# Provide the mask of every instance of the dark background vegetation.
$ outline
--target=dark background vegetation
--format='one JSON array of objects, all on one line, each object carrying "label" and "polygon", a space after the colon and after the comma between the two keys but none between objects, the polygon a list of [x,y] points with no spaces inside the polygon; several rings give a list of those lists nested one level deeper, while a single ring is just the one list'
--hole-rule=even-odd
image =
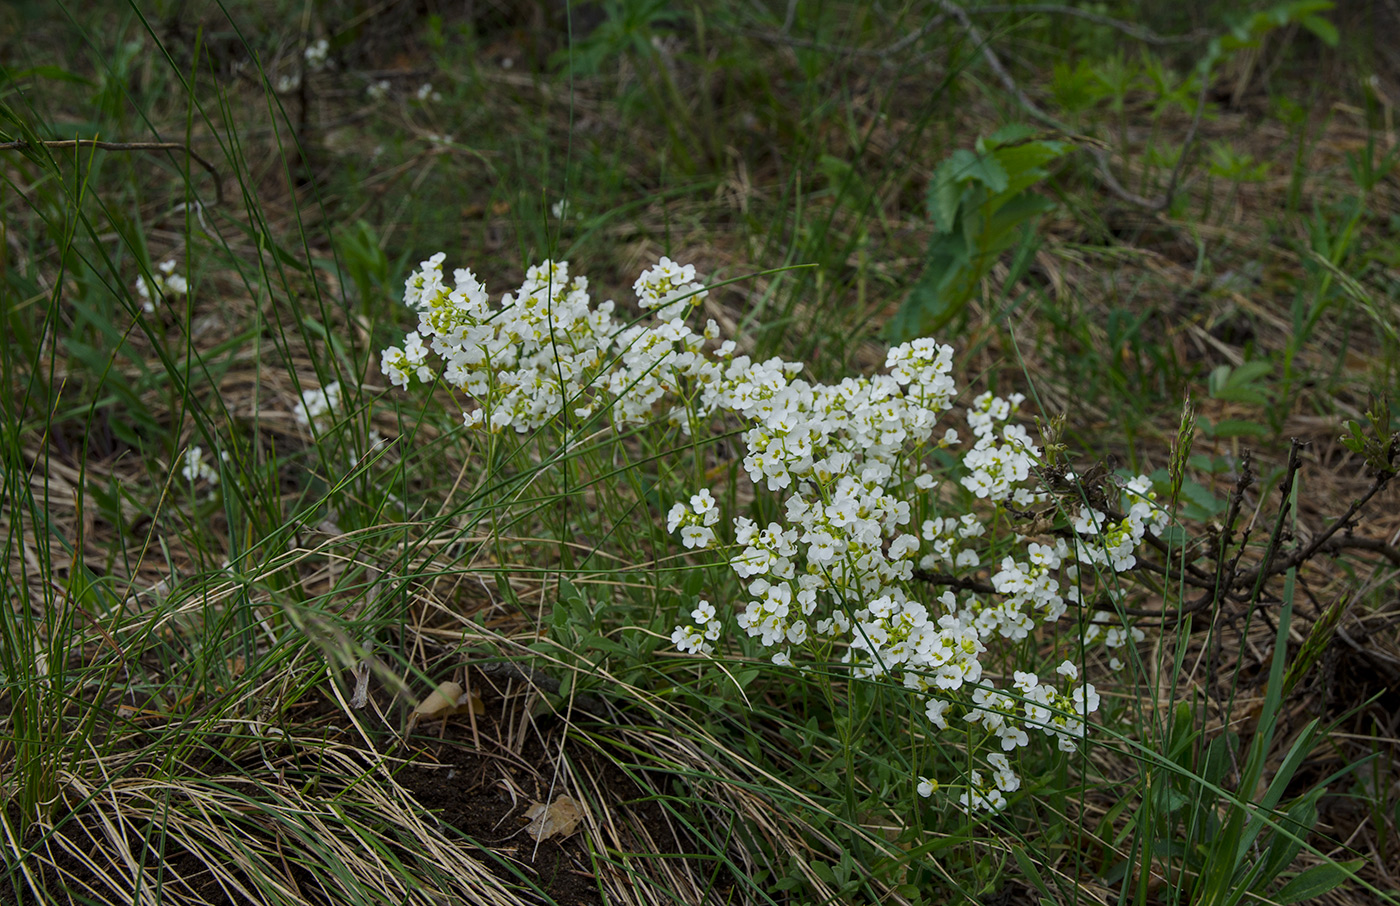
[{"label": "dark background vegetation", "polygon": [[[1001,4],[619,0],[599,3],[238,0],[230,3],[11,3],[0,23],[1,172],[6,578],[2,765],[8,898],[122,902],[153,883],[172,902],[352,902],[373,890],[396,901],[723,902],[917,901],[1186,903],[1212,868],[1209,818],[1262,795],[1313,718],[1324,728],[1285,777],[1287,801],[1319,789],[1295,871],[1354,860],[1359,877],[1325,893],[1332,902],[1378,902],[1398,885],[1400,626],[1394,492],[1383,486],[1355,518],[1346,509],[1385,476],[1400,349],[1400,183],[1396,183],[1400,10],[1393,2]],[[1097,751],[1087,779],[989,826],[894,828],[880,809],[900,771],[869,746],[861,811],[837,818],[840,717],[814,692],[766,666],[727,686],[614,631],[623,623],[668,632],[667,595],[696,594],[648,517],[686,477],[662,471],[612,497],[540,484],[561,506],[491,517],[445,504],[492,453],[461,440],[449,406],[387,393],[374,356],[412,325],[399,303],[405,275],[439,249],[502,293],[543,257],[567,258],[599,297],[624,301],[639,270],[666,254],[721,282],[704,307],[751,354],[801,360],[818,380],[878,370],[890,338],[930,328],[957,349],[960,387],[1029,394],[1028,412],[1065,419],[1062,440],[1075,464],[1148,473],[1164,483],[1188,398],[1197,418],[1179,509],[1185,534],[1262,557],[1294,438],[1301,484],[1281,540],[1299,550],[1347,515],[1296,577],[1289,660],[1309,667],[1270,708],[1278,609],[1222,606],[1153,634],[1112,696],[1145,704],[1127,737],[1177,753],[1165,780],[1120,748]],[[398,743],[405,689],[457,677],[479,700],[433,740]],[[531,849],[519,812],[555,791],[560,765],[600,818],[585,834]],[[347,399],[337,432],[307,432],[292,416],[301,391],[336,381]],[[237,437],[217,494],[178,477],[185,449]],[[170,257],[192,288],[144,314],[130,287]],[[344,707],[356,664],[380,650],[375,720]],[[1237,789],[1242,752],[1268,732],[1261,789]],[[615,560],[572,561],[616,532],[629,543]],[[178,144],[157,150],[44,145],[71,139]],[[1208,765],[1207,743],[1234,734],[1240,745]],[[173,803],[142,786],[150,778],[189,795]],[[326,66],[308,66],[306,48],[326,40]],[[1343,444],[1348,419],[1376,440]],[[1170,609],[1170,586],[1135,602]]]}]

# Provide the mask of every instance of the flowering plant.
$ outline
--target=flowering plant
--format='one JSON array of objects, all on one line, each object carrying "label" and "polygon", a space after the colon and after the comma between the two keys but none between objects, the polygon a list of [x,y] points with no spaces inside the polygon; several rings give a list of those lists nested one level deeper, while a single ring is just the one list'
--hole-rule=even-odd
[{"label": "flowering plant", "polygon": [[[688,550],[721,549],[746,592],[734,624],[778,665],[800,668],[837,659],[857,678],[888,679],[921,699],[927,722],[940,731],[960,719],[989,770],[971,770],[958,801],[967,810],[998,811],[1021,782],[1006,754],[1028,744],[1035,730],[1073,752],[1100,697],[1068,658],[1048,678],[1016,669],[1002,688],[983,664],[988,652],[1024,640],[1041,624],[1054,623],[1135,564],[1135,549],[1167,520],[1141,475],[1110,493],[1060,503],[1069,509],[1060,527],[1016,530],[1029,509],[1053,502],[1040,479],[1044,456],[1023,427],[1012,420],[1025,398],[982,393],[965,412],[973,440],[943,483],[929,469],[930,453],[962,445],[957,429],[938,427],[956,397],[952,348],[923,337],[889,349],[884,373],[827,384],[806,381],[801,363],[741,356],[712,320],[697,334],[685,318],[707,295],[693,269],[665,258],[640,276],[633,288],[649,317],[627,325],[614,319],[615,303],[592,304],[585,277],[570,277],[566,262],[546,262],[528,269],[524,283],[494,307],[472,271],[456,269],[449,289],[437,253],[408,278],[404,302],[418,314],[418,328],[381,355],[381,370],[397,386],[441,378],[468,397],[463,424],[475,430],[531,432],[564,415],[579,419],[609,416],[617,426],[661,419],[690,436],[723,415],[743,425],[744,469],[752,483],[780,496],[785,520],[761,524],[737,514],[722,533],[719,505],[707,487],[670,507],[666,526]],[[724,635],[726,617],[702,599],[670,637],[679,650],[711,656]],[[1133,632],[1100,611],[1079,638],[1122,646]],[[920,777],[917,792],[931,796],[937,784]],[[430,351],[444,363],[440,372],[427,362]]]}]

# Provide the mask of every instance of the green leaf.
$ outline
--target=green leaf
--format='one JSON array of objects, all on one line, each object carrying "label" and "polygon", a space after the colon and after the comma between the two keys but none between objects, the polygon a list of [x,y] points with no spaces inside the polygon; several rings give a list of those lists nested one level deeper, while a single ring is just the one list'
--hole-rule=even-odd
[{"label": "green leaf", "polygon": [[706,576],[703,570],[695,569],[689,571],[685,576],[682,585],[682,589],[686,595],[693,597],[698,597],[704,589]]},{"label": "green leaf", "polygon": [[1281,904],[1292,904],[1314,898],[1334,889],[1350,878],[1364,863],[1363,858],[1340,863],[1328,863],[1312,867],[1299,874],[1282,887],[1273,897],[1274,901]]},{"label": "green leaf", "polygon": [[1043,895],[1048,896],[1049,892],[1043,878],[1035,865],[1021,847],[1013,845],[1012,850],[1013,855],[1024,877],[1031,882],[1037,891]]},{"label": "green leaf", "polygon": [[995,192],[1003,192],[1007,187],[1010,177],[1002,163],[991,153],[978,153],[960,148],[940,168],[949,167],[952,173],[952,178],[960,182],[979,182]]},{"label": "green leaf", "polygon": [[929,215],[936,230],[941,233],[950,233],[954,232],[957,215],[963,196],[963,188],[953,180],[940,178],[944,168],[940,167],[929,190],[928,201]]},{"label": "green leaf", "polygon": [[925,269],[895,316],[886,326],[885,337],[896,342],[936,333],[962,313],[1001,254],[1010,249],[1024,236],[1022,249],[1032,249],[1035,238],[1031,230],[1032,219],[1054,207],[1052,200],[1026,191],[1049,175],[1042,165],[1064,154],[1071,146],[1059,141],[1031,141],[1004,147],[1001,143],[1022,140],[1034,134],[1024,126],[1010,125],[977,143],[977,151],[957,149],[936,169],[928,191],[929,216],[938,234],[930,239]]},{"label": "green leaf", "polygon": [[1054,209],[1056,205],[1054,201],[1041,195],[1023,194],[1012,198],[998,206],[994,214],[988,220],[983,233],[988,237],[983,247],[995,247],[998,253],[1014,245],[1018,237],[1016,230],[1033,217]]},{"label": "green leaf", "polygon": [[1212,371],[1208,383],[1210,394],[1213,398],[1262,406],[1270,404],[1270,394],[1267,387],[1260,383],[1260,379],[1272,371],[1272,363],[1260,361],[1249,361],[1233,369],[1228,365],[1221,365]]},{"label": "green leaf", "polygon": [[986,144],[990,149],[1023,141],[1036,134],[1036,130],[1027,124],[1019,123],[1010,123],[1002,126],[987,137]]},{"label": "green leaf", "polygon": [[1007,192],[1018,192],[1046,178],[1049,174],[1044,165],[1062,156],[1070,150],[1071,146],[1066,143],[1055,141],[1038,141],[1001,149],[995,152],[997,159],[1011,176],[1003,190]]},{"label": "green leaf", "polygon": [[1210,426],[1203,418],[1201,426],[1208,436],[1215,438],[1244,437],[1266,437],[1270,435],[1270,429],[1265,425],[1251,421],[1240,419],[1225,419]]},{"label": "green leaf", "polygon": [[924,271],[895,315],[886,326],[886,337],[897,342],[933,334],[948,324],[965,308],[975,284],[969,289],[965,279],[969,271],[965,241],[960,235],[937,236],[930,244],[930,256]]},{"label": "green leaf", "polygon": [[[1181,485],[1181,499],[1198,510],[1207,519],[1217,516],[1225,511],[1227,503],[1218,497],[1205,487],[1197,482],[1188,479]],[[1188,516],[1192,518],[1200,518],[1188,512]]]},{"label": "green leaf", "polygon": [[1303,16],[1298,21],[1301,26],[1312,33],[1325,44],[1330,47],[1336,47],[1339,40],[1339,33],[1336,27],[1330,21],[1315,15]]},{"label": "green leaf", "polygon": [[587,635],[582,639],[581,646],[585,650],[591,650],[616,656],[625,659],[633,658],[633,652],[625,645],[599,635]]},{"label": "green leaf", "polygon": [[7,67],[0,66],[0,85],[23,80],[32,77],[93,86],[92,81],[60,67],[49,65],[42,65],[22,70],[12,70]]},{"label": "green leaf", "polygon": [[1318,814],[1315,803],[1324,791],[1320,787],[1296,801],[1282,819],[1278,821],[1279,829],[1273,832],[1266,850],[1261,877],[1267,882],[1276,877],[1291,864],[1303,847],[1303,839],[1316,823]]}]

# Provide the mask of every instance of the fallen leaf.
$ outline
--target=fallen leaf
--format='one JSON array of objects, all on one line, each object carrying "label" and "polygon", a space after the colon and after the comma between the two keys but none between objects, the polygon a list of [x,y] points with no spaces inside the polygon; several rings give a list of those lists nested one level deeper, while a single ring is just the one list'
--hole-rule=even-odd
[{"label": "fallen leaf", "polygon": [[367,703],[368,682],[370,675],[370,666],[368,660],[360,660],[354,669],[354,674],[356,678],[356,685],[350,703],[351,708],[360,709],[365,707]]},{"label": "fallen leaf", "polygon": [[563,839],[574,833],[583,816],[582,806],[569,796],[558,796],[549,806],[535,801],[526,812],[525,817],[531,819],[527,832],[538,842],[557,836]]},{"label": "fallen leaf", "polygon": [[472,712],[479,715],[485,713],[484,703],[478,694],[465,692],[460,684],[453,682],[445,682],[440,685],[412,711],[409,721],[409,730],[420,720],[426,718],[440,718],[445,719],[450,716]]}]

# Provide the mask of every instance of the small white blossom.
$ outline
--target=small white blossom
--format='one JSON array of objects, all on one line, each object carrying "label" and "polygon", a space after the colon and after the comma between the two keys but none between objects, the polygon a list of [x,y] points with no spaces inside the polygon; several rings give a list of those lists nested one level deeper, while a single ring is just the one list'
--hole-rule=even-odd
[{"label": "small white blossom", "polygon": [[309,68],[314,71],[318,71],[326,67],[329,48],[329,43],[327,39],[321,38],[307,46],[304,52],[304,58]]},{"label": "small white blossom", "polygon": [[134,289],[142,301],[143,310],[147,313],[155,312],[154,297],[158,295],[184,295],[188,293],[188,283],[185,277],[176,272],[177,262],[173,257],[160,263],[150,277],[140,276],[135,282]]},{"label": "small white blossom", "polygon": [[314,426],[319,431],[325,431],[335,420],[335,411],[340,407],[340,382],[334,382],[320,389],[309,389],[302,392],[300,401],[294,409],[294,418],[300,426],[308,428]]},{"label": "small white blossom", "polygon": [[[1075,604],[1114,587],[1106,580],[1135,566],[1136,550],[1166,523],[1146,479],[1127,481],[1115,525],[1106,514],[1085,508],[1068,514],[1074,530],[1062,536],[1020,537],[1006,510],[1048,500],[1039,482],[1040,451],[1017,418],[1024,396],[980,393],[968,407],[969,444],[960,446],[952,493],[937,493],[928,453],[962,444],[957,432],[940,423],[958,396],[952,348],[927,337],[890,348],[882,372],[824,384],[807,378],[801,363],[744,356],[714,321],[690,326],[706,290],[694,267],[663,258],[632,286],[645,313],[639,321],[615,316],[612,302],[595,303],[585,278],[571,276],[567,262],[546,261],[529,268],[521,285],[494,303],[470,270],[446,273],[440,252],[420,264],[405,283],[404,303],[418,323],[402,342],[381,354],[381,369],[396,386],[439,379],[467,398],[462,421],[472,430],[569,439],[578,428],[566,415],[621,430],[651,424],[685,437],[717,426],[736,431],[736,455],[746,476],[739,499],[753,488],[772,493],[764,524],[738,514],[725,519],[720,501],[709,488],[689,488],[664,511],[666,528],[686,551],[718,548],[739,582],[740,597],[731,603],[735,625],[778,666],[835,652],[855,678],[885,678],[922,699],[929,727],[948,731],[951,716],[982,731],[976,754],[986,765],[957,784],[960,803],[970,811],[998,811],[1021,785],[1007,755],[1042,736],[1068,751],[1080,745],[1100,698],[1067,661],[1045,681],[1031,669],[1013,670],[1012,695],[995,690],[983,675],[984,653],[1028,650],[1039,625],[1057,624]],[[723,638],[717,607],[700,601],[670,636],[679,652],[710,655]],[[985,569],[991,593],[931,588],[916,575],[918,569],[964,574]],[[1092,617],[1083,636],[1117,650],[1141,635],[1105,613]],[[952,508],[962,489],[986,502],[964,510]],[[920,777],[920,795],[932,795],[935,784]]]},{"label": "small white blossom", "polygon": [[212,485],[217,485],[219,480],[219,474],[216,468],[205,458],[203,448],[197,444],[187,449],[181,468],[181,474],[189,482],[205,481]]}]

